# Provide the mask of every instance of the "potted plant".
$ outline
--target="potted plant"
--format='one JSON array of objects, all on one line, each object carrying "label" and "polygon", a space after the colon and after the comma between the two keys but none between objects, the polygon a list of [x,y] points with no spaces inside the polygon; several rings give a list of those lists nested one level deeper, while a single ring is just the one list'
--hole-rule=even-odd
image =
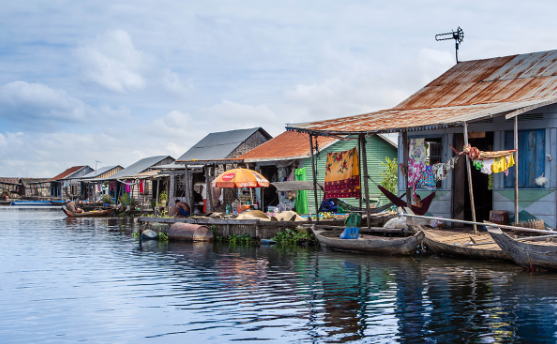
[{"label": "potted plant", "polygon": [[104,195],[102,199],[103,201],[103,205],[106,207],[108,207],[114,204],[114,202],[113,198],[109,195]]}]

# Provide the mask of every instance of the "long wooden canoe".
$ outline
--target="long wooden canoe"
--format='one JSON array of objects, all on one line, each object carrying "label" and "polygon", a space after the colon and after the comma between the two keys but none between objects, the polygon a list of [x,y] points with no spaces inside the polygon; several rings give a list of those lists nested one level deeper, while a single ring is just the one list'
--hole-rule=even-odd
[{"label": "long wooden canoe", "polygon": [[496,243],[477,245],[482,243],[493,242],[493,240],[489,234],[485,232],[476,234],[472,232],[455,231],[447,230],[424,229],[425,236],[424,241],[426,249],[438,254],[456,257],[460,257],[477,259],[500,260],[512,260],[510,256],[501,249]]},{"label": "long wooden canoe", "polygon": [[525,269],[533,271],[538,270],[557,270],[557,242],[552,241],[552,238],[548,238],[549,241],[530,240],[518,241],[506,234],[496,227],[488,227],[488,232],[496,243],[511,257],[514,262]]},{"label": "long wooden canoe", "polygon": [[360,234],[358,239],[340,239],[339,236],[342,232],[342,229],[329,230],[317,229],[313,226],[312,230],[316,237],[320,245],[330,248],[351,251],[368,253],[376,255],[387,255],[391,256],[400,255],[412,255],[424,238],[424,233],[420,231],[409,237],[386,237],[364,234]]},{"label": "long wooden canoe", "polygon": [[80,213],[73,213],[68,210],[65,206],[62,206],[61,209],[68,217],[96,217],[112,215],[115,211],[115,209],[109,209],[93,211],[86,212]]}]

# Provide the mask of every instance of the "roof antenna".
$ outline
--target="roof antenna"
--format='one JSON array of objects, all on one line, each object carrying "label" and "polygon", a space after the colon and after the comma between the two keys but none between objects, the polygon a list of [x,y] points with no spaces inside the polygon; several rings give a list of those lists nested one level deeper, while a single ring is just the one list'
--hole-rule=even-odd
[{"label": "roof antenna", "polygon": [[464,33],[462,29],[459,27],[456,31],[451,30],[451,32],[445,33],[436,34],[435,37],[436,41],[440,41],[453,39],[455,40],[456,56],[456,62],[459,63],[458,56],[459,44],[463,41],[464,37]]}]

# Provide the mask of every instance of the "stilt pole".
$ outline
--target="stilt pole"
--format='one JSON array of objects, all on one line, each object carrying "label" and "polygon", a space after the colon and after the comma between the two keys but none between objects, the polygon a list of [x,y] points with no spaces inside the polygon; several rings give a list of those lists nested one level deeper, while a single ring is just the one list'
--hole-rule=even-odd
[{"label": "stilt pole", "polygon": [[514,187],[515,215],[515,223],[519,222],[519,185],[519,180],[518,159],[518,116],[514,116],[514,149],[517,149],[514,159],[515,163]]},{"label": "stilt pole", "polygon": [[361,146],[363,163],[363,167],[364,177],[363,175],[365,191],[366,205],[366,220],[367,228],[370,228],[370,214],[369,193],[368,170],[367,162],[366,141],[365,134],[361,134],[360,137]]},{"label": "stilt pole", "polygon": [[404,180],[405,180],[406,198],[407,202],[407,206],[411,208],[412,204],[412,197],[409,185],[408,184],[408,171],[409,149],[409,145],[408,136],[407,132],[402,132],[403,157],[403,165],[406,171],[406,174]]},{"label": "stilt pole", "polygon": [[316,215],[316,221],[318,225],[319,223],[319,207],[317,193],[317,183],[315,167],[315,160],[313,152],[313,139],[311,133],[309,136],[310,150],[310,152],[312,168],[313,184],[314,196]]},{"label": "stilt pole", "polygon": [[[470,201],[472,213],[472,221],[476,223],[476,215],[474,197],[472,179],[470,162],[470,158],[466,155],[466,162],[468,179],[469,185]],[[468,133],[467,124],[468,123],[464,122],[464,141],[465,145],[469,145],[468,138]],[[478,233],[476,224],[473,224],[474,231],[476,234]]]},{"label": "stilt pole", "polygon": [[[360,136],[358,136],[358,146],[359,162],[362,162],[362,141]],[[362,184],[362,176],[363,172],[361,168],[360,171],[360,188]],[[359,208],[362,209],[362,197],[360,197],[359,202]]]}]

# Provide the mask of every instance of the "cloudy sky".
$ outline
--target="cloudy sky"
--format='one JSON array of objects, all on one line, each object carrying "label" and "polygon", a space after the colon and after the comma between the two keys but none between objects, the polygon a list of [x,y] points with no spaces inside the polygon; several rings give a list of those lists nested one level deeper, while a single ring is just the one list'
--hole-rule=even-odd
[{"label": "cloudy sky", "polygon": [[261,126],[273,135],[281,134],[285,124],[360,114],[394,106],[455,63],[453,41],[436,42],[433,35],[462,26],[466,35],[459,54],[463,61],[557,48],[556,2],[552,1],[343,1],[163,1],[101,1],[0,1],[0,177],[50,177],[73,165],[107,166],[119,164],[125,167],[145,156],[169,154],[176,158],[209,132]]}]

